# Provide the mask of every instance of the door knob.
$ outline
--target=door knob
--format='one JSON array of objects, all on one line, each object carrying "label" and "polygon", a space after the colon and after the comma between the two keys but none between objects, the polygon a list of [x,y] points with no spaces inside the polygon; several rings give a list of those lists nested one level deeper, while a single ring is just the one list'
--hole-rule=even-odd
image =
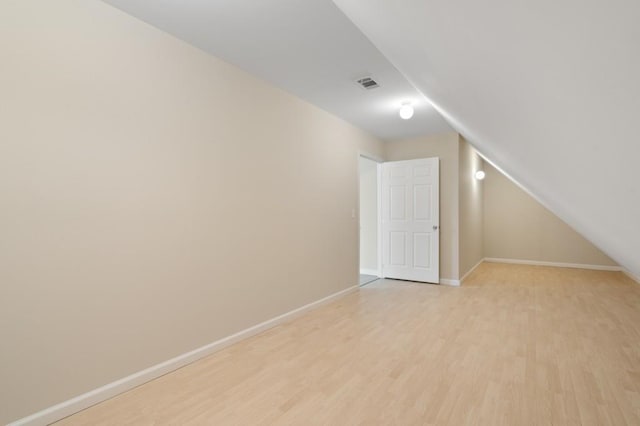
[{"label": "door knob", "polygon": [[434,225],[433,228],[434,231],[438,229],[438,226],[436,225]]}]

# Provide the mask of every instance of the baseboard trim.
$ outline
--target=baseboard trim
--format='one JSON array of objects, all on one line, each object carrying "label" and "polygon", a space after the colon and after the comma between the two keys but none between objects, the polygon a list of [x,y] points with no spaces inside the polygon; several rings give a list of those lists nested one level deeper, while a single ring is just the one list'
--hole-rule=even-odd
[{"label": "baseboard trim", "polygon": [[441,285],[456,286],[460,286],[461,281],[460,280],[448,279],[440,278],[439,282]]},{"label": "baseboard trim", "polygon": [[598,265],[582,264],[539,261],[517,259],[497,258],[485,258],[484,261],[494,263],[501,263],[516,264],[540,266],[562,267],[567,268],[598,270],[611,271],[623,271],[623,267],[618,266]]},{"label": "baseboard trim", "polygon": [[462,278],[460,279],[460,283],[463,283],[466,278],[481,264],[486,260],[483,258],[474,265],[470,270],[466,272]]},{"label": "baseboard trim", "polygon": [[290,320],[320,306],[324,305],[357,290],[359,286],[356,285],[335,293],[323,298],[231,335],[138,372],[38,412],[8,424],[8,426],[35,426],[46,425],[64,418],[147,382],[192,363],[242,340],[246,339]]},{"label": "baseboard trim", "polygon": [[360,269],[360,274],[371,275],[378,277],[379,277],[379,272],[378,270],[368,269]]},{"label": "baseboard trim", "polygon": [[640,284],[640,277],[635,275],[631,272],[628,270],[623,268],[621,271],[624,274],[628,277],[633,280],[637,283]]}]

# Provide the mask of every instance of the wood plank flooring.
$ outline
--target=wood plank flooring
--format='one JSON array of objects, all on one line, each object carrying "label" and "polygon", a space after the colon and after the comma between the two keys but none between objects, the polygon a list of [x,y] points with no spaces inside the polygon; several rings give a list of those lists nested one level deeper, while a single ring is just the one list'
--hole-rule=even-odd
[{"label": "wood plank flooring", "polygon": [[484,263],[459,288],[385,280],[377,281],[335,302],[70,417],[57,424],[66,425],[477,425],[640,425],[640,286],[620,273],[557,268]]}]

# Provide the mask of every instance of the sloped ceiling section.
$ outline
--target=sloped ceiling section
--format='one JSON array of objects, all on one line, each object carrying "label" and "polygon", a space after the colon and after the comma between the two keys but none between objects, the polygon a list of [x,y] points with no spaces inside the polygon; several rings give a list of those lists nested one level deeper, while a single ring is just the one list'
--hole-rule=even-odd
[{"label": "sloped ceiling section", "polygon": [[[103,0],[108,3],[193,45],[320,107],[383,139],[405,138],[451,131],[449,125],[434,109],[330,0],[156,0]],[[397,112],[403,101],[411,101],[415,108],[415,117],[411,120],[401,120]],[[364,90],[355,83],[356,79],[371,75],[381,86],[373,90]]]},{"label": "sloped ceiling section", "polygon": [[640,276],[640,4],[637,0],[571,0],[487,1],[461,0],[334,0],[338,6],[392,62],[480,152],[559,216],[635,275]]}]

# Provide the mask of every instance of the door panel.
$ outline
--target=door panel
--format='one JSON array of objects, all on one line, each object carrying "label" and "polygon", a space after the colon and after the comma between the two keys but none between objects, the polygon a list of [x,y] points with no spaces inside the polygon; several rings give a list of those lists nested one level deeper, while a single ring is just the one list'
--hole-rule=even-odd
[{"label": "door panel", "polygon": [[435,283],[439,283],[439,158],[414,160],[383,163],[382,191],[383,273],[385,277]]},{"label": "door panel", "polygon": [[406,189],[404,185],[395,185],[390,187],[391,209],[391,219],[396,220],[406,220],[405,209],[406,202],[405,199],[406,193]]},{"label": "door panel", "polygon": [[413,190],[414,218],[416,221],[421,220],[431,220],[431,185],[414,185]]},{"label": "door panel", "polygon": [[389,257],[389,265],[396,266],[407,266],[406,255],[406,232],[397,232],[391,231],[390,234]]},{"label": "door panel", "polygon": [[425,233],[414,233],[414,245],[413,249],[414,259],[414,267],[422,269],[430,269],[430,260],[431,236]]}]

